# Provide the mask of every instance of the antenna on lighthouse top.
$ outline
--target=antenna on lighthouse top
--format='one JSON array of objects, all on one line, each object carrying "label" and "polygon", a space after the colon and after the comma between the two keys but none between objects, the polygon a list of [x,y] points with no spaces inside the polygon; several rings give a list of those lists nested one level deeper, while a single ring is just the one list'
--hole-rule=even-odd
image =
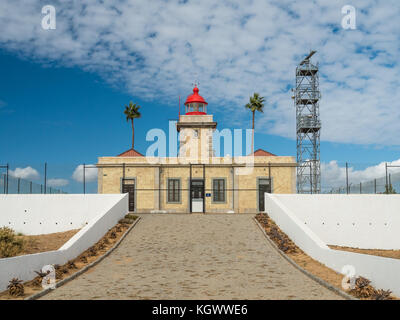
[{"label": "antenna on lighthouse top", "polygon": [[179,109],[178,122],[180,119],[180,111],[181,107],[180,102],[180,95],[179,97]]},{"label": "antenna on lighthouse top", "polygon": [[198,79],[198,75],[199,74],[195,73],[195,79],[193,83],[192,82],[192,86],[197,87],[198,87],[200,83],[199,83]]}]

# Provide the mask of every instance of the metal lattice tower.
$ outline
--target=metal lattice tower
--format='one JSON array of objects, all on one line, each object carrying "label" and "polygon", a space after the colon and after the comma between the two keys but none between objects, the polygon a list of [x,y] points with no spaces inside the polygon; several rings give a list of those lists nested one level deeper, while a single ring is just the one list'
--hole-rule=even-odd
[{"label": "metal lattice tower", "polygon": [[311,51],[309,55],[296,67],[296,87],[294,91],[294,101],[296,109],[296,123],[297,145],[297,193],[320,193],[321,189],[320,166],[320,134],[321,124],[319,116],[319,105],[320,95],[319,86],[318,63],[315,65],[310,62],[310,58],[317,51]]}]

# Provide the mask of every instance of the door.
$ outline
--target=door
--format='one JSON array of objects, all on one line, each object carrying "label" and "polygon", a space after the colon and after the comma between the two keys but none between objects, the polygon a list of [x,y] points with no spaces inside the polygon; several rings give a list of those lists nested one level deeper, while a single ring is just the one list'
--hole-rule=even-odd
[{"label": "door", "polygon": [[134,180],[127,182],[123,182],[122,193],[128,193],[129,195],[129,211],[131,212],[135,211],[135,187]]},{"label": "door", "polygon": [[204,212],[204,180],[192,180],[191,183],[190,201],[191,203],[191,212]]},{"label": "door", "polygon": [[258,184],[258,203],[259,201],[258,209],[259,207],[259,212],[264,212],[265,210],[265,198],[264,194],[267,193],[271,193],[271,183],[270,179],[259,179]]}]

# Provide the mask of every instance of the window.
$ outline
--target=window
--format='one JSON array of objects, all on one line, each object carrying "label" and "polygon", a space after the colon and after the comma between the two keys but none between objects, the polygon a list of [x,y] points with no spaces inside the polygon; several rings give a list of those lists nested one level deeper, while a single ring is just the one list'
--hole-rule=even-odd
[{"label": "window", "polygon": [[168,197],[168,202],[180,202],[180,179],[168,179],[168,191],[167,189]]},{"label": "window", "polygon": [[225,196],[226,198],[225,191],[225,179],[221,178],[217,178],[219,179],[213,179],[213,202],[225,202]]},{"label": "window", "polygon": [[199,130],[198,129],[194,129],[194,133],[193,134],[194,138],[198,138],[199,132]]}]

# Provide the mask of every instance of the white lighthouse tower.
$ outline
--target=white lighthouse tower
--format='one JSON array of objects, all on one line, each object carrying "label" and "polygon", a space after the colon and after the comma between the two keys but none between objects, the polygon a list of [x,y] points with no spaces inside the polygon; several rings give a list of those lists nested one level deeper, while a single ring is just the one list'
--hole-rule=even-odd
[{"label": "white lighthouse tower", "polygon": [[179,146],[179,157],[183,158],[191,162],[197,162],[206,163],[213,156],[212,135],[213,131],[216,129],[217,123],[213,121],[213,115],[207,114],[207,108],[208,104],[203,97],[199,95],[199,89],[196,84],[193,89],[193,93],[187,97],[185,104],[185,114],[180,116],[177,125],[177,129],[180,133]]}]

